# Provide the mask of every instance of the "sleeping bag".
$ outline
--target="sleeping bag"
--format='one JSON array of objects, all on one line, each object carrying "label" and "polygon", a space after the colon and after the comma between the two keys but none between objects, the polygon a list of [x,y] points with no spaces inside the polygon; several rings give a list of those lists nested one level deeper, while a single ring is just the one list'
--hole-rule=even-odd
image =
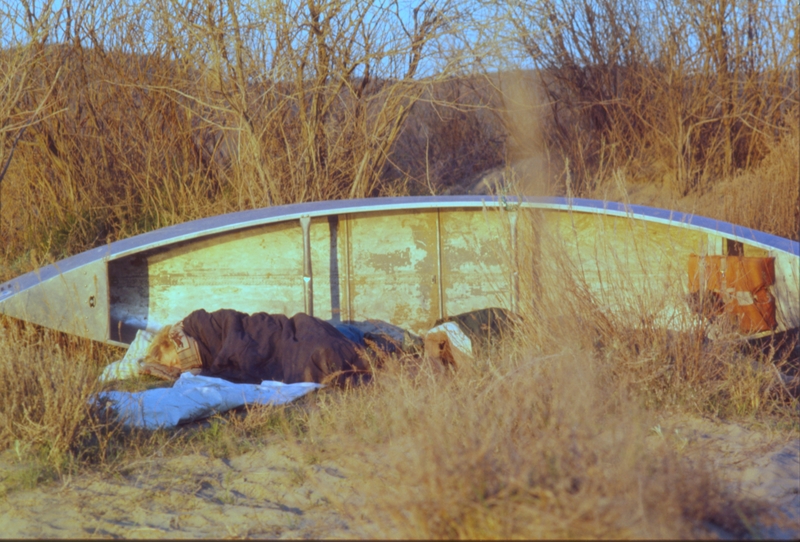
[{"label": "sleeping bag", "polygon": [[301,312],[290,318],[279,314],[257,313],[250,315],[229,309],[222,309],[210,313],[201,309],[190,314],[182,320],[183,332],[197,341],[202,364],[201,375],[222,378],[231,382],[260,384],[264,379],[286,383],[313,382],[321,383],[331,379],[365,373],[369,368],[358,352],[356,345],[330,324]]}]

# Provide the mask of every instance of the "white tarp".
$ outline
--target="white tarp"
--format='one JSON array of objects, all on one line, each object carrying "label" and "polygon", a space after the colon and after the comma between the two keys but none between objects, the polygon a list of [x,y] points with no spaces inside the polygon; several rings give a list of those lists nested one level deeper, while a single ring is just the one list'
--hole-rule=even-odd
[{"label": "white tarp", "polygon": [[316,383],[302,383],[288,384],[272,381],[263,381],[260,385],[252,384],[236,384],[217,378],[195,375],[187,372],[182,374],[171,388],[159,388],[138,392],[107,391],[98,394],[96,400],[110,400],[125,426],[149,429],[168,428],[242,406],[253,404],[268,404],[277,405],[287,403],[324,386]]}]

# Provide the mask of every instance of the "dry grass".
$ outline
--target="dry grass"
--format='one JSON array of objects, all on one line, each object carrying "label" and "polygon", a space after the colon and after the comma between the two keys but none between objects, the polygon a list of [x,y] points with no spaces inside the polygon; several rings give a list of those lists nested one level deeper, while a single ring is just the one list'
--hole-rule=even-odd
[{"label": "dry grass", "polygon": [[[535,239],[540,252],[553,243],[550,272],[540,267],[539,281],[521,283],[524,323],[513,336],[473,364],[447,373],[408,357],[385,367],[368,388],[319,395],[309,417],[299,453],[326,458],[355,457],[362,465],[366,510],[350,513],[354,522],[369,518],[369,535],[417,538],[691,538],[710,534],[701,528],[705,521],[740,536],[748,534],[748,521],[760,506],[727,492],[708,465],[681,460],[681,443],[662,436],[655,420],[659,412],[672,411],[747,419],[783,420],[796,432],[797,399],[788,394],[778,373],[787,356],[768,356],[761,349],[743,344],[734,330],[719,326],[716,341],[707,340],[707,322],[689,319],[680,331],[670,330],[653,318],[653,308],[675,293],[660,286],[638,302],[615,303],[613,292],[625,291],[610,282],[601,306],[591,284],[575,273],[573,261],[565,253],[554,231]],[[632,276],[620,273],[619,281],[629,284]]]},{"label": "dry grass", "polygon": [[796,240],[800,218],[797,189],[798,133],[797,45],[792,32],[799,15],[794,4],[759,0],[735,9],[727,2],[661,4],[653,11],[644,11],[634,3],[585,0],[578,4],[520,1],[475,19],[455,0],[417,11],[395,12],[393,3],[374,2],[359,6],[333,0],[270,6],[239,0],[207,9],[193,3],[115,1],[98,13],[93,2],[79,0],[61,8],[51,2],[38,5],[36,24],[27,24],[18,2],[0,3],[5,40],[0,58],[0,230],[3,236],[5,277],[106,242],[191,219],[255,207],[303,201],[388,194],[456,192],[489,168],[534,160],[533,179],[521,179],[532,194],[602,195],[622,175],[630,184],[666,187],[659,204],[744,223]]},{"label": "dry grass", "polygon": [[[747,531],[736,510],[746,518],[753,510],[751,505],[725,492],[705,465],[682,462],[674,442],[647,438],[655,424],[653,410],[646,409],[642,391],[687,392],[686,387],[655,381],[633,382],[621,376],[633,365],[645,363],[653,351],[637,355],[625,347],[599,349],[584,338],[586,321],[575,321],[552,337],[553,343],[574,345],[543,354],[541,344],[532,336],[517,336],[512,344],[473,365],[447,375],[410,362],[399,363],[379,374],[371,388],[320,396],[308,422],[303,451],[336,461],[336,457],[355,457],[362,463],[367,509],[353,514],[354,521],[363,516],[370,518],[370,535],[418,538],[616,538],[695,537],[702,521],[714,523],[742,536]],[[638,373],[656,372],[655,362]]]},{"label": "dry grass", "polygon": [[91,412],[89,398],[101,388],[96,380],[102,366],[110,361],[111,349],[83,340],[6,321],[0,329],[0,381],[3,391],[0,401],[0,445],[3,449],[11,447],[22,457],[38,456],[47,464],[59,470],[69,466],[70,461],[81,458],[84,452],[79,447],[93,433],[100,431],[103,424]]},{"label": "dry grass", "polygon": [[[595,234],[580,240],[573,238],[570,231],[539,224],[537,238],[523,238],[522,252],[540,255],[537,281],[522,281],[522,297],[527,295],[535,343],[546,352],[554,350],[558,345],[578,341],[591,346],[595,355],[606,360],[617,384],[642,400],[645,407],[657,411],[676,407],[683,411],[720,416],[752,417],[771,414],[791,420],[799,405],[779,373],[791,372],[792,346],[797,337],[776,338],[774,344],[744,341],[733,321],[703,319],[685,308],[684,266],[672,256],[669,244],[657,239],[633,241],[640,226],[620,224],[612,219],[595,219]],[[601,269],[595,267],[594,260],[606,262]],[[653,265],[659,266],[659,274],[650,273]]]},{"label": "dry grass", "polygon": [[763,161],[757,166],[741,172],[729,180],[714,184],[707,194],[699,197],[692,205],[694,212],[705,214],[731,222],[796,240],[800,240],[800,120],[796,117],[790,121],[790,129],[784,137],[772,144]]},{"label": "dry grass", "polygon": [[[453,1],[403,20],[381,3],[310,2],[292,3],[229,2],[220,4],[115,1],[106,13],[94,13],[93,2],[72,2],[72,12],[44,10],[36,26],[22,25],[0,53],[0,228],[4,251],[0,280],[102,243],[199,217],[260,206],[319,199],[454,191],[486,169],[527,160],[537,171],[518,180],[523,193],[603,196],[615,187],[657,186],[654,204],[719,218],[795,239],[800,235],[797,54],[789,29],[798,19],[792,3],[749,1],[758,32],[748,34],[742,14],[716,2],[662,4],[649,22],[633,3],[582,1],[582,19],[569,19],[570,3],[514,2],[491,23],[504,26],[540,70],[461,79],[464,58],[454,47],[463,30],[469,16]],[[287,408],[262,408],[183,433],[121,432],[87,407],[99,369],[119,351],[6,321],[0,331],[0,447],[15,449],[21,462],[33,457],[57,475],[66,469],[93,468],[107,472],[157,453],[205,452],[224,458],[277,437],[306,457],[357,457],[364,465],[362,485],[367,507],[350,517],[375,536],[438,538],[571,537],[694,537],[705,520],[742,536],[755,506],[725,492],[708,467],[683,461],[673,442],[650,436],[656,414],[669,410],[786,423],[795,434],[798,403],[779,376],[787,355],[743,344],[732,330],[718,329],[712,342],[703,322],[684,321],[679,331],[666,329],[658,316],[677,291],[665,287],[630,300],[624,284],[643,278],[617,273],[598,287],[571,259],[554,257],[521,278],[526,326],[498,350],[457,372],[442,374],[409,358],[388,364],[369,387],[319,394]],[[561,253],[555,232],[543,232],[522,251]],[[5,2],[1,30],[10,37],[17,3]],[[696,37],[697,51],[684,50],[689,35]],[[475,55],[499,45],[473,44]]]},{"label": "dry grass", "polygon": [[511,47],[523,54],[539,69],[540,84],[551,112],[546,129],[550,149],[569,160],[573,188],[577,194],[607,182],[615,170],[623,169],[643,183],[667,181],[680,196],[709,190],[716,182],[756,166],[795,125],[798,108],[796,25],[800,15],[796,4],[761,0],[746,2],[746,7],[729,1],[665,2],[653,6],[616,0],[582,0],[578,2],[529,2],[524,0],[499,9],[499,16],[513,27]]},{"label": "dry grass", "polygon": [[[96,3],[80,0],[65,6],[30,6],[38,14],[38,26],[29,27],[15,2],[0,4],[10,42],[0,55],[3,68],[0,132],[3,164],[10,163],[2,181],[2,219],[5,259],[24,268],[113,240],[191,219],[238,210],[313,200],[363,197],[396,192],[405,181],[383,179],[390,153],[410,112],[428,86],[451,75],[455,66],[430,74],[424,64],[451,17],[450,1],[412,12],[387,1],[360,5],[334,0],[271,4],[243,1],[213,4],[116,0],[103,6],[102,16],[95,12]],[[14,128],[35,119],[23,132]]]}]

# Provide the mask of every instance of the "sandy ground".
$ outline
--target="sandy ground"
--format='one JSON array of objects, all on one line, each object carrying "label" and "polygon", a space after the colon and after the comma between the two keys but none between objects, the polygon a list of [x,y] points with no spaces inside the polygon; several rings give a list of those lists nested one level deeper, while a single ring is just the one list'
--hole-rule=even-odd
[{"label": "sandy ground", "polygon": [[[800,438],[791,438],[772,431],[706,419],[684,417],[667,420],[652,433],[651,439],[668,438],[688,460],[709,461],[721,479],[730,490],[745,498],[767,503],[770,508],[752,523],[750,530],[753,538],[782,539],[800,539]],[[712,527],[711,531],[721,538],[729,538],[725,532]]]},{"label": "sandy ground", "polygon": [[351,477],[337,465],[305,465],[290,456],[285,446],[276,445],[228,459],[218,459],[195,455],[149,460],[145,463],[135,464],[112,476],[80,475],[59,484],[27,490],[13,490],[0,500],[0,536],[15,538],[79,537],[84,538],[349,538],[360,536],[349,528],[348,508],[358,509]]},{"label": "sandy ground", "polygon": [[[109,476],[79,475],[58,484],[41,485],[33,490],[14,489],[0,496],[0,536],[18,538],[80,537],[85,538],[217,538],[240,537],[269,538],[358,538],[367,536],[366,520],[357,513],[366,496],[359,489],[359,463],[351,457],[315,464],[299,461],[288,445],[279,443],[229,459],[217,459],[194,454],[175,458],[156,458],[128,466]],[[800,439],[731,423],[687,418],[665,421],[652,431],[651,439],[669,438],[687,459],[709,459],[729,486],[747,496],[770,503],[770,511],[753,523],[752,532],[755,537],[791,539],[800,536]],[[15,467],[9,461],[0,464],[0,488]],[[728,534],[712,527],[709,532],[725,539]]]}]

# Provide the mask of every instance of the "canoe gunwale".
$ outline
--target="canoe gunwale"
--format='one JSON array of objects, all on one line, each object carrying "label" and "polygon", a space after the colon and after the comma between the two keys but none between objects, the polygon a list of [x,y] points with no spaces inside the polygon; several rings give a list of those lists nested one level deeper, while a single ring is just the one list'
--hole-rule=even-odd
[{"label": "canoe gunwale", "polygon": [[[112,243],[109,247],[118,246],[108,254],[111,259],[121,258],[135,253],[202,237],[279,222],[297,220],[304,216],[314,218],[335,215],[388,211],[460,208],[521,208],[592,213],[631,218],[668,225],[675,225],[714,234],[769,250],[778,250],[800,257],[800,243],[784,238],[738,225],[701,216],[645,206],[585,199],[514,197],[503,198],[480,196],[426,196],[421,197],[373,198],[353,200],[339,200],[294,204],[238,212],[200,219],[157,230]],[[129,247],[124,246],[127,241],[142,240],[158,232],[168,233],[175,229],[177,235]],[[210,227],[204,225],[223,218],[230,222]],[[179,233],[184,227],[190,231]]]}]

